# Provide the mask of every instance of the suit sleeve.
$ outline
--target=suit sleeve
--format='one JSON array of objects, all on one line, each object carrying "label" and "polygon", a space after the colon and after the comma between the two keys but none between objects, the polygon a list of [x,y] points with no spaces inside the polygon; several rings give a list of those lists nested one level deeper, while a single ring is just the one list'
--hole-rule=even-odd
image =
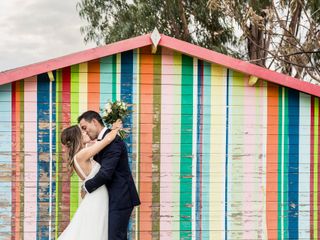
[{"label": "suit sleeve", "polygon": [[122,151],[122,145],[119,141],[115,140],[103,151],[101,158],[101,167],[98,173],[92,178],[88,180],[84,183],[86,190],[90,193],[94,191],[100,187],[101,186],[111,181],[112,179],[113,174],[118,163],[120,159]]}]

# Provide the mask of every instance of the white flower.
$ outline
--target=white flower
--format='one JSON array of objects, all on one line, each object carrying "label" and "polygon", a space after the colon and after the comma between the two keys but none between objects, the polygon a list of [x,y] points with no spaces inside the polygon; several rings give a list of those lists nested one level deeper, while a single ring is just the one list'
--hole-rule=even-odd
[{"label": "white flower", "polygon": [[121,102],[121,107],[123,110],[127,110],[125,109],[127,108],[125,103],[123,102]]},{"label": "white flower", "polygon": [[111,108],[111,104],[109,101],[106,105],[105,103],[105,111],[110,112]]}]

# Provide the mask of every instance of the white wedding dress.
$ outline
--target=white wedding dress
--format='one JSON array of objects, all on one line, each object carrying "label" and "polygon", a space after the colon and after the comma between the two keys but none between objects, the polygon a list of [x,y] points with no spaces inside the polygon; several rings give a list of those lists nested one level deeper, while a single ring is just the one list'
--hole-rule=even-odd
[{"label": "white wedding dress", "polygon": [[[108,240],[108,212],[109,198],[107,189],[105,185],[104,185],[99,188],[93,192],[89,194],[87,193],[78,208],[71,221],[65,230],[61,234],[58,238],[58,240]],[[80,167],[75,158],[74,157],[74,162],[75,166],[80,174],[82,174],[85,180],[92,178],[98,172],[100,168],[100,164],[91,159],[92,168],[88,176],[85,175],[83,171]]]}]

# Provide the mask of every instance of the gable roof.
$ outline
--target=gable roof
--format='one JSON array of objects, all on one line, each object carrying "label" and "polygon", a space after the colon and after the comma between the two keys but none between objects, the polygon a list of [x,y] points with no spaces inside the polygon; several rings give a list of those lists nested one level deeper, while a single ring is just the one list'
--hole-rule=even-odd
[{"label": "gable roof", "polygon": [[[316,96],[320,97],[320,85],[312,84],[262,67],[219,53],[161,34],[159,45],[206,61],[221,65],[227,68],[274,83]],[[103,46],[90,49],[45,61],[21,67],[6,71],[0,72],[0,85],[12,82],[40,74],[69,66],[112,55],[121,52],[152,45],[151,34],[147,34],[141,36],[124,40]]]}]

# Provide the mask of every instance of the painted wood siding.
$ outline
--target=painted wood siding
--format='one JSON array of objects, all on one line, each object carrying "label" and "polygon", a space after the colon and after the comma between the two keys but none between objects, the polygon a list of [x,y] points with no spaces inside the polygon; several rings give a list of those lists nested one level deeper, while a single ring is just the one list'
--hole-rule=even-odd
[{"label": "painted wood siding", "polygon": [[150,47],[121,53],[54,71],[55,82],[50,83],[47,73],[0,86],[0,239],[41,239],[56,238],[67,225],[81,201],[78,190],[81,183],[76,175],[69,176],[67,165],[61,158],[60,134],[63,128],[75,123],[78,115],[88,109],[99,111],[108,100],[121,99],[131,104],[133,112],[124,126],[133,128],[127,141],[130,165],[143,204],[133,212],[128,239],[319,239],[319,132],[319,98],[262,81],[253,87],[249,86],[247,76],[222,67],[163,48],[158,49],[158,54],[150,54]]}]

